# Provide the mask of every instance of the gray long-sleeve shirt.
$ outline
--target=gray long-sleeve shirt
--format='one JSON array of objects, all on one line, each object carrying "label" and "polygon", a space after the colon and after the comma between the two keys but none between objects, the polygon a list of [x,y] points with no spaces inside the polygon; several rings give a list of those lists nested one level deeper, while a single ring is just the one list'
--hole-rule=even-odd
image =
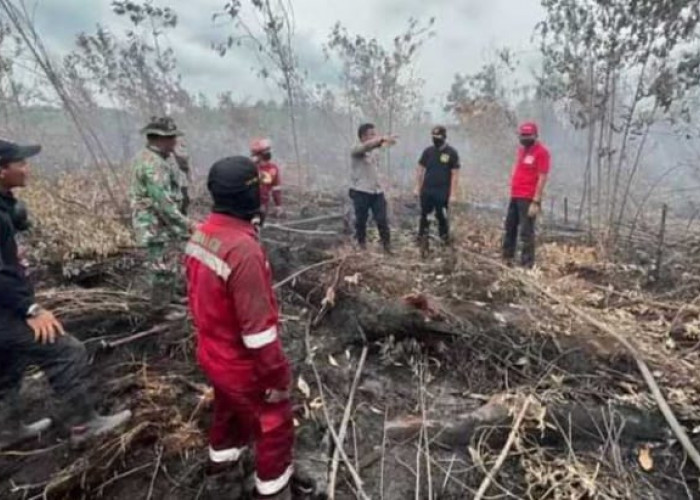
[{"label": "gray long-sleeve shirt", "polygon": [[351,155],[351,188],[358,191],[375,194],[382,193],[383,191],[379,178],[379,173],[378,166],[379,160],[376,149],[380,146],[376,145],[359,144],[353,148]]}]

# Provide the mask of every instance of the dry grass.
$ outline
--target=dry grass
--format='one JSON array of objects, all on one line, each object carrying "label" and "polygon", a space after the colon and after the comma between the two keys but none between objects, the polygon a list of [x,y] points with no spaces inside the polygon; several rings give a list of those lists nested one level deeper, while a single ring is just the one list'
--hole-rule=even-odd
[{"label": "dry grass", "polygon": [[[132,233],[124,214],[119,213],[103,188],[98,176],[79,171],[61,174],[55,178],[41,177],[33,179],[30,186],[18,194],[28,205],[34,226],[32,238],[31,256],[41,262],[65,262],[77,257],[86,258],[98,258],[116,254],[123,248],[133,245]],[[122,205],[127,206],[126,199]]]}]

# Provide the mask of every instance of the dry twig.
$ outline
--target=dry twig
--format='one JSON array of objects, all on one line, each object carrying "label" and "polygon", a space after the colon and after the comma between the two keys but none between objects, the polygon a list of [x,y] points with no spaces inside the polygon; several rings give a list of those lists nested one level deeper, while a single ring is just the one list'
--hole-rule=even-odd
[{"label": "dry twig", "polygon": [[491,470],[486,476],[482,482],[473,500],[482,500],[493,480],[505,461],[515,441],[517,434],[525,416],[530,403],[530,398],[528,397],[524,402],[521,410],[516,419],[506,442],[503,448]]},{"label": "dry twig", "polygon": [[322,379],[314,361],[311,349],[310,341],[311,319],[307,324],[305,339],[306,344],[309,355],[308,359],[313,371],[319,391],[319,396],[321,400],[321,405],[328,428],[330,434],[334,442],[336,449],[338,452],[352,478],[357,490],[357,495],[364,500],[370,500],[370,497],[363,491],[363,482],[355,468],[353,466],[343,448],[343,444],[335,430],[333,424],[331,417],[329,413],[327,403],[324,395]]},{"label": "dry twig", "polygon": [[277,283],[272,287],[275,289],[281,288],[283,286],[293,281],[300,276],[311,270],[316,269],[320,267],[340,261],[345,258],[334,258],[323,261],[314,264],[306,267],[294,273],[288,277]]},{"label": "dry twig", "polygon": [[[343,418],[338,435],[340,441],[344,442],[346,435],[348,426],[352,413],[354,398],[362,373],[368,352],[368,347],[364,345],[353,382],[350,391]],[[336,446],[333,456],[328,487],[328,496],[330,500],[335,499],[335,491],[339,461],[339,450]]]},{"label": "dry twig", "polygon": [[639,370],[660,410],[673,432],[699,471],[700,469],[700,454],[677,419],[667,402],[647,364],[642,358],[638,350],[629,339],[618,333],[608,325],[582,310],[563,298],[555,294],[527,277],[523,273],[514,272],[502,264],[490,258],[467,250],[470,255],[478,259],[501,268],[526,286],[528,286],[551,300],[565,307],[581,319],[617,340],[630,354],[634,358]]}]

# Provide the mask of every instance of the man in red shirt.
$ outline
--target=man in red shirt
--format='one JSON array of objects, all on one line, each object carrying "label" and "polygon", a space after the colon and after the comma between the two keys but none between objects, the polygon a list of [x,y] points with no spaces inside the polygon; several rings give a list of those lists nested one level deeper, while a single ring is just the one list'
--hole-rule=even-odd
[{"label": "man in red shirt", "polygon": [[273,288],[270,266],[259,242],[253,221],[261,212],[258,169],[251,159],[241,156],[222,159],[213,165],[208,177],[208,188],[214,200],[213,211],[194,233],[186,248],[186,263],[189,305],[197,335],[197,359],[214,389],[214,413],[210,430],[209,469],[210,477],[230,466],[230,470],[239,469],[241,456],[250,444],[254,444],[256,472],[255,482],[257,498],[291,499],[292,455],[294,432],[292,409],[289,397],[291,370],[280,340],[278,306]]},{"label": "man in red shirt", "polygon": [[520,262],[523,267],[532,268],[535,262],[535,221],[541,210],[541,204],[550,168],[550,154],[548,150],[538,139],[538,129],[536,123],[526,122],[519,127],[519,136],[520,144],[512,174],[511,185],[511,198],[505,224],[505,234],[503,242],[503,256],[507,263],[511,265],[516,253],[518,235],[522,245]]},{"label": "man in red shirt", "polygon": [[[282,216],[282,206],[281,179],[279,167],[272,161],[271,140],[264,138],[253,140],[250,147],[252,159],[258,166],[261,182],[260,190],[263,209],[266,214],[278,217]],[[275,208],[272,214],[269,210],[270,200],[274,201]]]}]

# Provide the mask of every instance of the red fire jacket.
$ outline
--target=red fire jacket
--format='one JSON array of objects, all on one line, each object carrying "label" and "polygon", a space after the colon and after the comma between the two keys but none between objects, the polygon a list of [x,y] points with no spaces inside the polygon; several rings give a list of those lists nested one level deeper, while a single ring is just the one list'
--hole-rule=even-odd
[{"label": "red fire jacket", "polygon": [[219,386],[234,390],[263,392],[268,389],[287,390],[292,380],[289,363],[283,351],[278,330],[278,306],[272,285],[271,270],[253,226],[248,222],[221,214],[212,214],[197,229],[186,247],[186,264],[189,306],[197,334],[197,357],[200,365],[212,382]]},{"label": "red fire jacket", "polygon": [[275,163],[270,162],[260,165],[259,169],[261,181],[261,204],[266,209],[268,208],[271,198],[274,200],[275,206],[279,207],[282,203],[281,188],[281,179],[279,167]]}]

